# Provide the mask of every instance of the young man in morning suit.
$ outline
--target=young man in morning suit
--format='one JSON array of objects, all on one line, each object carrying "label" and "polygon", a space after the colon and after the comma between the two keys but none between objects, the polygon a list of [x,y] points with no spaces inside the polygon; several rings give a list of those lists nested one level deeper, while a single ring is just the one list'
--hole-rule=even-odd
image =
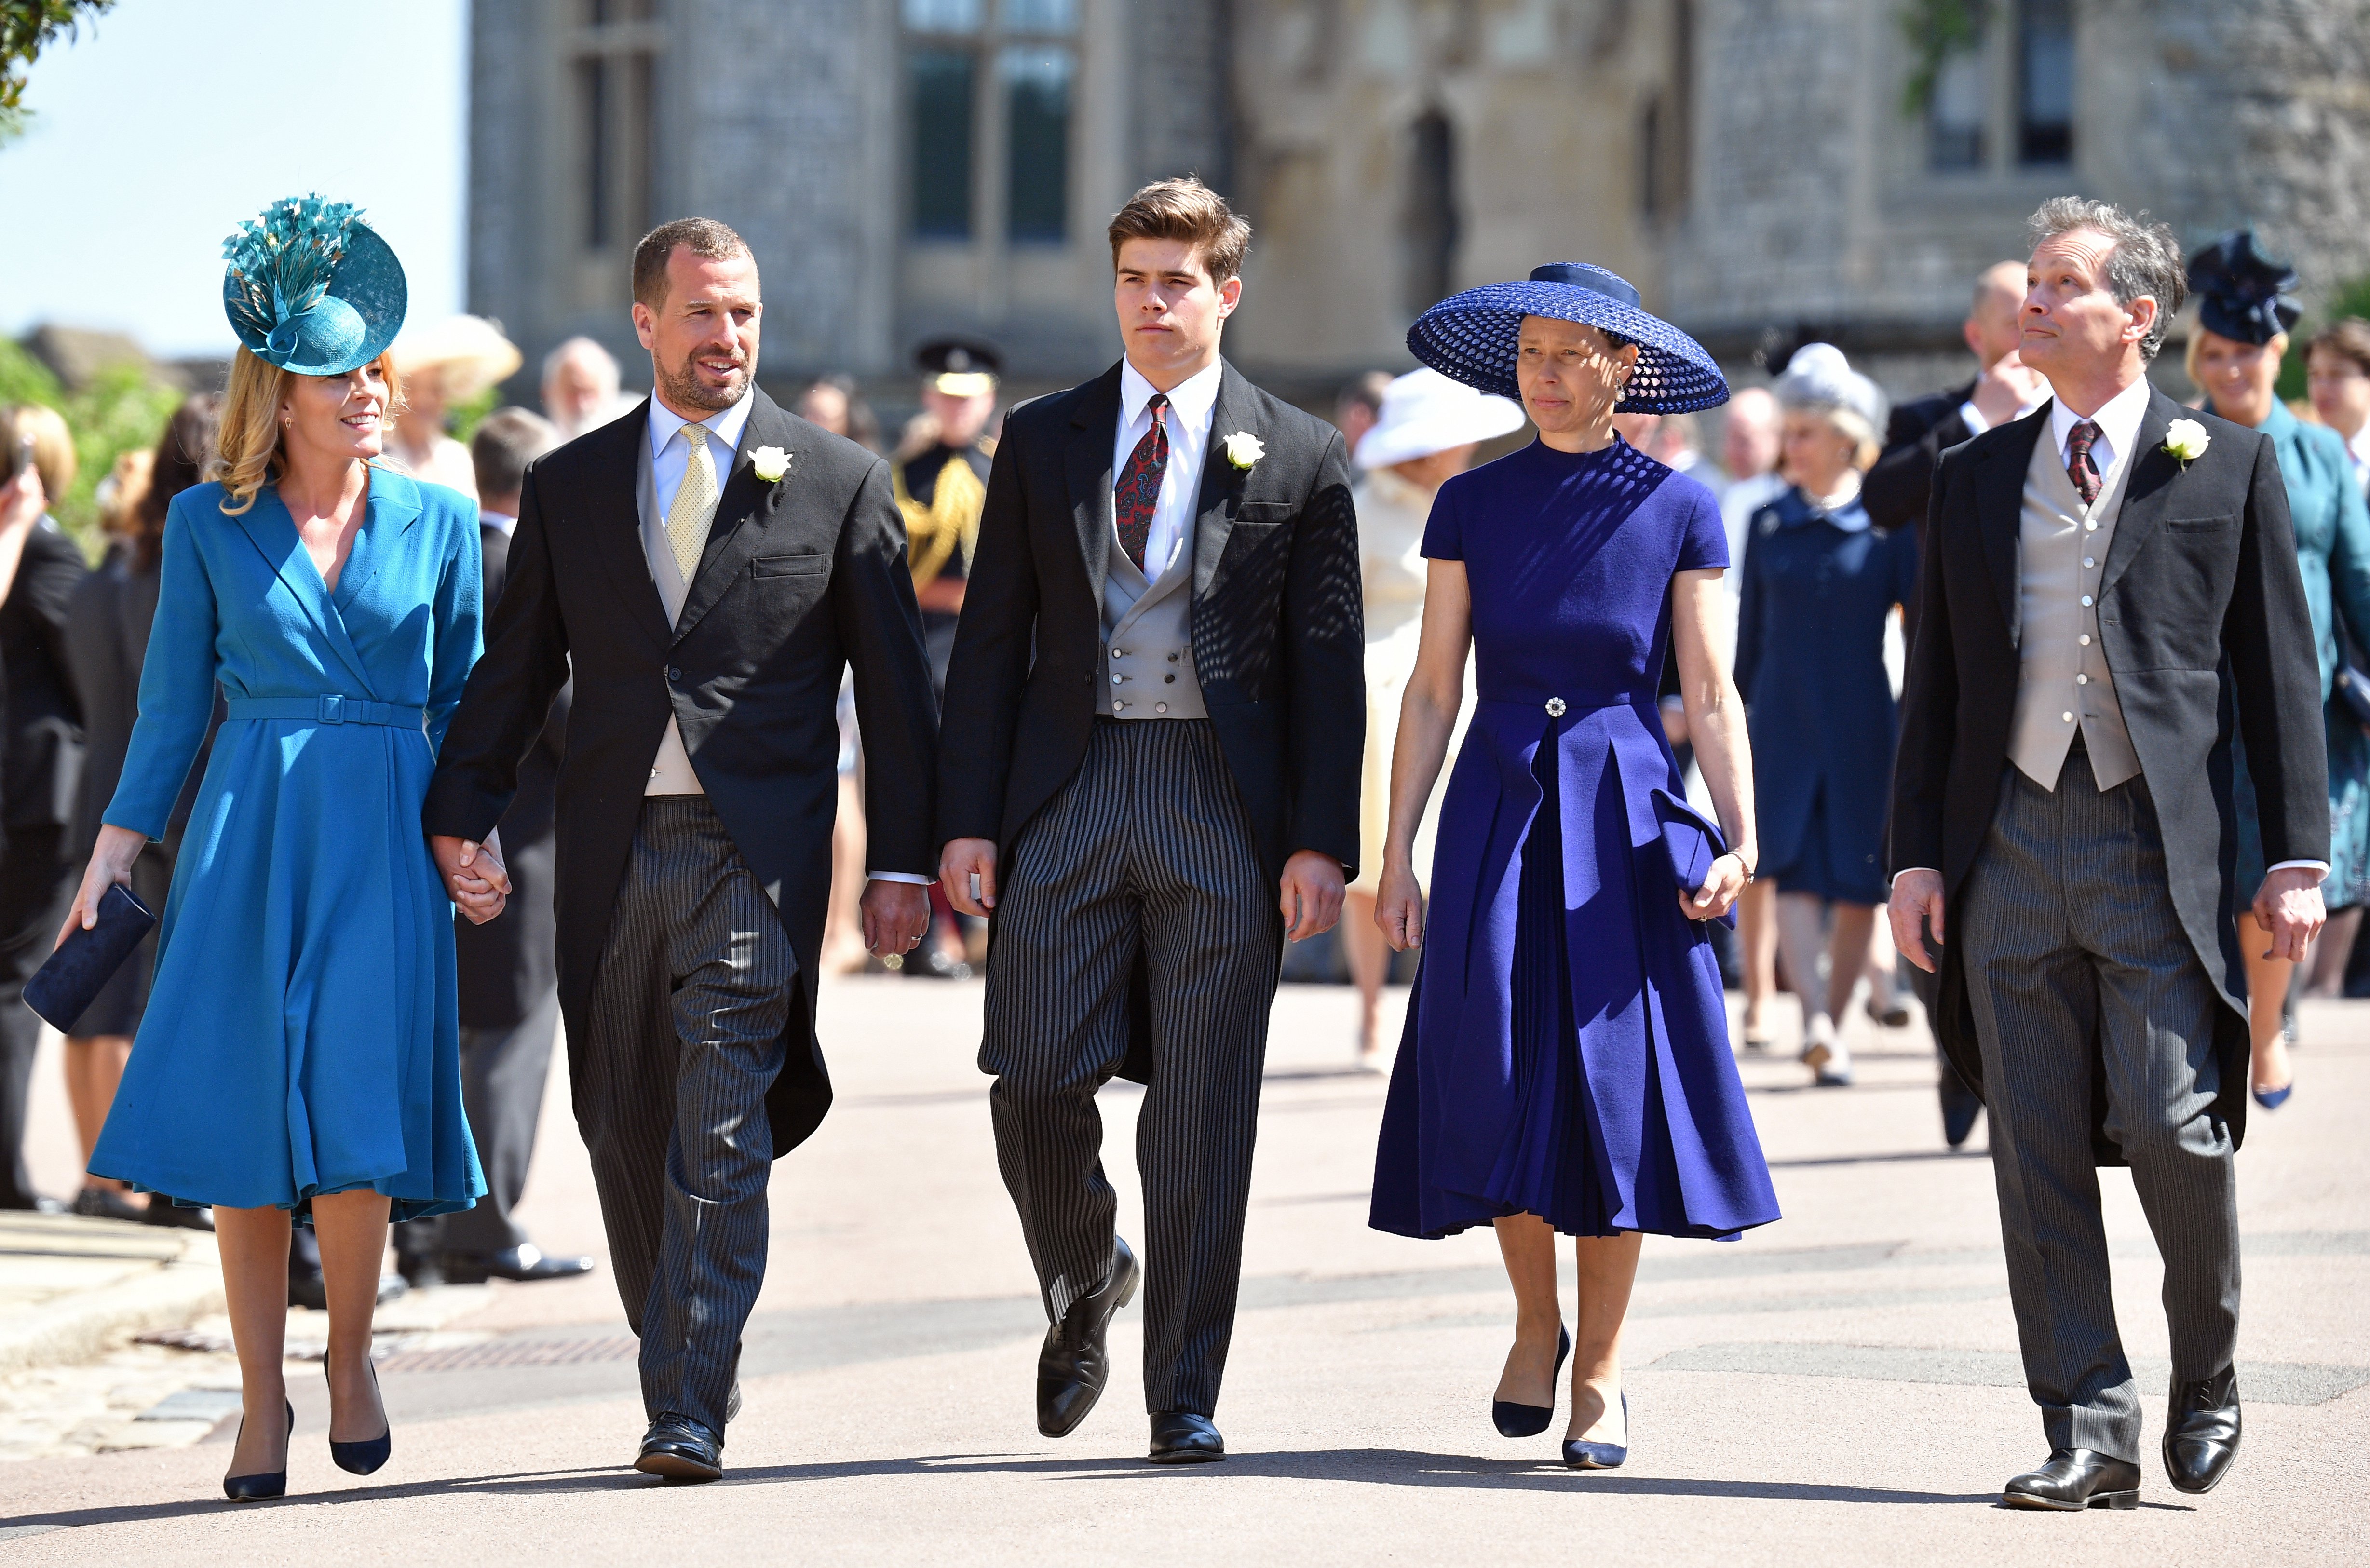
[{"label": "young man in morning suit", "polygon": [[949,674],[939,784],[943,886],[967,913],[995,912],[982,1051],[999,1154],[1053,1320],[1038,1366],[1039,1429],[1055,1437],[1074,1430],[1103,1391],[1109,1320],[1136,1289],[1139,1265],[1114,1230],[1115,1193],[1101,1170],[1096,1090],[1117,1071],[1148,1082],[1137,1125],[1149,1271],[1145,1375],[1154,1461],[1194,1463],[1225,1456],[1213,1416],[1232,1329],[1266,1032],[1284,935],[1299,940],[1333,926],[1357,849],[1357,778],[1364,714],[1360,569],[1346,452],[1336,430],[1255,388],[1219,357],[1221,327],[1238,301],[1248,226],[1197,179],[1145,187],[1110,225],[1124,361],[1093,381],[1014,409],[998,445]]},{"label": "young man in morning suit", "polygon": [[572,663],[574,697],[557,791],[558,976],[578,1119],[590,1150],[620,1295],[638,1336],[649,1427],[636,1468],[678,1480],[715,1480],[736,1398],[739,1338],[765,1273],[769,1164],[815,1130],[831,1099],[811,1017],[836,801],[836,691],[849,664],[867,751],[872,880],[862,899],[867,942],[877,952],[908,951],[926,922],[935,711],[903,536],[885,462],[784,411],[754,386],[762,308],[754,259],[725,225],[687,218],[654,229],[635,252],[633,316],[655,377],[652,399],[529,467],[511,546],[506,589],[443,746],[422,814],[446,878],[483,876],[485,840],[512,799],[520,767]]},{"label": "young man in morning suit", "polygon": [[[2247,896],[2278,958],[2299,959],[2320,924],[2329,829],[2318,663],[2273,444],[2258,432],[2183,408],[2150,387],[2144,374],[2185,293],[2184,259],[2170,231],[2103,203],[2064,196],[2034,213],[2020,357],[2051,382],[2053,402],[1946,453],[1936,476],[1895,776],[1891,915],[1900,950],[1930,970],[1927,934],[1943,945],[1934,1022],[1940,1043],[1987,1104],[2006,1257],[2029,1389],[2042,1413],[2050,1458],[2006,1484],[2008,1505],[2065,1510],[2137,1505],[2142,1407],[2114,1318],[2095,1163],[2126,1163],[2162,1256],[2173,1374],[2162,1458],[2177,1489],[2203,1493],[2226,1473],[2241,1435],[2235,1372],[2239,1274],[2234,1165],[2249,1090],[2249,1034],[2232,908]],[[2229,714],[2234,704],[2271,869],[2259,889],[2234,889]]]}]

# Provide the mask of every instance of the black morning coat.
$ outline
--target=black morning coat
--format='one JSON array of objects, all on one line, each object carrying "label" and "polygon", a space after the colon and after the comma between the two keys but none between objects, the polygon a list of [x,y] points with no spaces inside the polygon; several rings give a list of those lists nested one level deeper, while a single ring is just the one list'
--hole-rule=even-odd
[{"label": "black morning coat", "polygon": [[[742,857],[777,906],[799,963],[786,1066],[766,1098],[777,1158],[810,1136],[829,1108],[831,1089],[812,1025],[812,986],[828,899],[839,741],[834,706],[844,667],[851,666],[868,762],[869,870],[935,876],[936,846],[930,839],[937,714],[888,465],[865,449],[788,413],[757,391],[679,623],[670,628],[642,548],[637,459],[648,434],[648,404],[531,464],[508,557],[508,582],[444,744],[422,814],[427,832],[482,840],[511,804],[520,765],[573,665],[573,700],[557,789],[558,984],[572,1055],[586,1034],[585,1010],[627,861],[652,759],[672,713],[701,784]],[[767,444],[788,451],[789,472],[776,483],[756,477],[751,455]]]},{"label": "black morning coat", "polygon": [[1939,454],[1970,439],[1971,433],[1959,411],[1973,394],[1975,382],[1963,386],[1895,405],[1890,413],[1881,457],[1864,477],[1861,499],[1874,526],[1885,530],[1917,526],[1927,513],[1932,478]]},{"label": "black morning coat", "polygon": [[[2330,840],[2319,671],[2285,495],[2272,441],[2256,431],[2182,407],[2157,391],[2150,398],[2099,592],[2100,636],[2126,724],[2158,816],[2176,911],[2223,1004],[2215,1032],[2219,1084],[2215,1112],[2242,1140],[2249,1077],[2243,968],[2232,917],[2236,861],[2230,749],[2234,716],[2243,733],[2268,862],[2328,859]],[[1920,626],[1907,668],[1892,824],[1891,866],[1939,868],[1944,880],[1946,936],[1959,920],[1959,900],[2000,797],[2019,680],[2019,549],[2023,489],[2036,443],[2049,440],[2051,404],[2032,415],[1986,432],[1942,455],[1926,525]],[[1942,948],[1936,1033],[1951,1064],[1980,1093],[1982,1067],[1959,941]],[[2169,422],[2186,417],[2210,432],[2206,452],[2184,465],[2163,449]],[[2123,1162],[2104,1131],[2103,1073],[2094,1073],[2094,1139],[2102,1164]]]},{"label": "black morning coat", "polygon": [[[1361,568],[1345,445],[1334,427],[1261,391],[1228,364],[1223,370],[1198,496],[1191,628],[1193,663],[1223,755],[1248,816],[1263,870],[1276,878],[1292,853],[1315,849],[1355,870],[1365,706]],[[1013,409],[996,450],[950,666],[939,757],[938,839],[984,838],[999,844],[1001,868],[1028,822],[1078,772],[1094,722],[1104,586],[1114,541],[1112,459],[1120,409],[1120,365],[1092,381]],[[1225,438],[1239,432],[1258,438],[1265,452],[1247,471],[1227,461]],[[1125,1071],[1141,1077],[1140,1049]]]}]

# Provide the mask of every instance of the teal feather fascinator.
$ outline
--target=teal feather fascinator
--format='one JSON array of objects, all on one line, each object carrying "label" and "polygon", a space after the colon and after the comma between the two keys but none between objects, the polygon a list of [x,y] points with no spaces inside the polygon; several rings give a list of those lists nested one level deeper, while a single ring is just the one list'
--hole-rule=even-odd
[{"label": "teal feather fascinator", "polygon": [[224,307],[231,325],[243,346],[268,363],[300,375],[344,375],[377,358],[401,329],[408,291],[399,260],[352,205],[309,194],[276,202],[225,239]]}]

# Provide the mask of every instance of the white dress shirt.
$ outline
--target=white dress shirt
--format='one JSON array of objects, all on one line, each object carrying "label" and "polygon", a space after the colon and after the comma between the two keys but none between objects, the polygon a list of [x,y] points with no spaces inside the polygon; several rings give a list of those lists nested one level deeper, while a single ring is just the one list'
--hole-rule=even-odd
[{"label": "white dress shirt", "polygon": [[[2151,385],[2144,376],[2109,399],[2089,419],[2100,432],[2090,445],[2090,458],[2100,476],[2101,497],[2112,491],[2122,466],[2132,457],[2152,394]],[[2060,398],[2051,403],[2050,434],[2062,465],[2070,464],[2070,438],[2073,429],[2084,420]],[[2267,872],[2285,869],[2314,869],[2326,878],[2330,868],[2327,862],[2311,860],[2286,860],[2268,866]],[[1912,870],[1930,870],[1934,868],[1905,868],[1894,877]]]},{"label": "white dress shirt", "polygon": [[506,539],[515,532],[516,516],[480,508],[480,525],[492,527]]},{"label": "white dress shirt", "polygon": [[[1156,582],[1179,547],[1192,536],[1202,470],[1208,449],[1215,399],[1223,375],[1223,363],[1214,363],[1168,392],[1168,432],[1169,455],[1145,545],[1145,577]],[[1132,364],[1122,362],[1120,412],[1113,452],[1112,482],[1116,486],[1133,453],[1154,422],[1146,403],[1158,391]]]}]

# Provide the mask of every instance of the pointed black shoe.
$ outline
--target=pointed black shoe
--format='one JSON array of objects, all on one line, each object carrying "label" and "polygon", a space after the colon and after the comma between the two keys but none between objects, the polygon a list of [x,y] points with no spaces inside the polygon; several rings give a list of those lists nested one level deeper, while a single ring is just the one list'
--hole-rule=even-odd
[{"label": "pointed black shoe", "polygon": [[2085,1508],[2133,1509],[2138,1506],[2140,1472],[2136,1464],[2088,1449],[2057,1448],[2039,1470],[2010,1479],[2001,1498],[2005,1506],[2061,1511],[2079,1511]]},{"label": "pointed black shoe", "polygon": [[696,1482],[715,1481],[721,1478],[721,1436],[698,1421],[665,1411],[650,1425],[633,1469],[643,1473],[656,1475],[671,1481]]},{"label": "pointed black shoe", "polygon": [[1152,1415],[1149,1462],[1164,1464],[1192,1464],[1222,1461],[1226,1457],[1223,1437],[1209,1417],[1191,1412],[1163,1412]]},{"label": "pointed black shoe", "polygon": [[1505,1401],[1492,1401],[1492,1421],[1501,1435],[1510,1438],[1535,1436],[1545,1430],[1551,1422],[1555,1411],[1554,1395],[1559,1384],[1561,1368],[1570,1353],[1570,1342],[1568,1332],[1559,1325],[1559,1344],[1554,1371],[1550,1378],[1550,1403],[1543,1407]]},{"label": "pointed black shoe", "polygon": [[2240,1408],[2236,1392],[2234,1368],[2226,1368],[2214,1378],[2172,1385],[2162,1453],[2171,1484],[2185,1493],[2202,1493],[2211,1491],[2224,1477],[2235,1458],[2241,1435]]},{"label": "pointed black shoe", "polygon": [[[328,1445],[333,1461],[342,1470],[357,1475],[369,1475],[384,1466],[391,1456],[391,1419],[388,1419],[386,1430],[374,1439],[345,1442],[330,1439]],[[374,1363],[369,1367],[374,1392],[378,1391]],[[325,1382],[329,1380],[329,1368],[324,1360]]]},{"label": "pointed black shoe", "polygon": [[1115,1238],[1110,1274],[1097,1290],[1074,1301],[1061,1320],[1049,1327],[1041,1355],[1037,1388],[1038,1425],[1042,1435],[1058,1438],[1071,1434],[1091,1411],[1107,1383],[1110,1368],[1106,1342],[1110,1319],[1132,1299],[1140,1279],[1140,1268],[1123,1239]]},{"label": "pointed black shoe", "polygon": [[[226,1476],[223,1482],[225,1497],[232,1502],[272,1500],[283,1497],[286,1490],[286,1470],[283,1458],[283,1470],[274,1472],[256,1472],[236,1476]],[[293,1402],[286,1405],[287,1426],[292,1437],[294,1423]]]}]

